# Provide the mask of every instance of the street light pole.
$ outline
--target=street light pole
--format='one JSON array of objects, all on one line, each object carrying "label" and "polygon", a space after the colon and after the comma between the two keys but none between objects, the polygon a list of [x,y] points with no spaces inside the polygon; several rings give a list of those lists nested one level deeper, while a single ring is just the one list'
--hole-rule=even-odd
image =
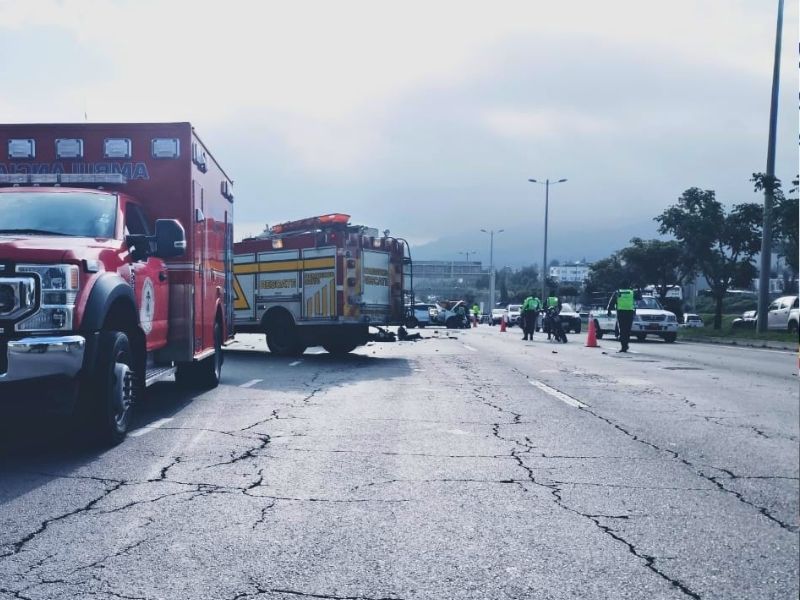
[{"label": "street light pole", "polygon": [[764,203],[758,298],[757,321],[757,331],[762,333],[767,331],[768,320],[767,309],[769,301],[769,285],[771,270],[771,258],[772,212],[774,201],[775,167],[775,155],[777,120],[778,99],[780,72],[780,63],[783,11],[783,0],[779,0],[773,72],[768,144],[767,168],[764,189]]},{"label": "street light pole", "polygon": [[495,305],[495,274],[493,264],[493,240],[495,233],[499,234],[503,232],[505,229],[493,230],[489,230],[481,229],[481,231],[490,235],[490,264],[489,268],[490,272],[489,274],[490,280],[489,307],[489,311],[491,312]]},{"label": "street light pole", "polygon": [[546,301],[546,284],[548,267],[547,262],[548,232],[549,208],[549,187],[552,183],[553,185],[567,181],[567,179],[562,179],[551,182],[549,178],[542,182],[532,178],[527,181],[544,185],[545,185],[546,191],[545,213],[544,230],[544,238],[543,261],[542,274],[541,299],[543,306]]}]

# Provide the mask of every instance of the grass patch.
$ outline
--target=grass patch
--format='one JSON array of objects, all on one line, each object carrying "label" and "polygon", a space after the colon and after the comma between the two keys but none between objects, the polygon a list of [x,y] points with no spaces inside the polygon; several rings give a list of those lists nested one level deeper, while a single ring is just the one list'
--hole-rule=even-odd
[{"label": "grass patch", "polygon": [[714,314],[700,314],[706,327],[700,328],[679,328],[678,339],[685,338],[724,338],[734,340],[740,339],[745,340],[768,341],[798,344],[798,334],[793,334],[786,331],[769,331],[765,333],[757,333],[755,329],[737,330],[731,330],[731,322],[740,315],[736,314],[722,315],[722,327],[719,331],[713,328]]}]

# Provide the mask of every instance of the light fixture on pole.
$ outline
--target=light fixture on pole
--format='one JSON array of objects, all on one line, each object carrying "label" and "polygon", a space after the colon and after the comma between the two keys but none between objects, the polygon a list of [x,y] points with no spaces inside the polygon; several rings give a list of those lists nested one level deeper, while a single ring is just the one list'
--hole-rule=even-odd
[{"label": "light fixture on pole", "polygon": [[489,311],[491,314],[491,310],[495,308],[495,273],[493,265],[493,243],[494,235],[504,232],[504,229],[492,230],[481,229],[480,231],[490,235],[490,265],[489,269],[490,277]]},{"label": "light fixture on pole", "polygon": [[546,283],[548,270],[547,261],[548,229],[549,207],[549,186],[568,181],[565,179],[561,179],[551,182],[548,178],[543,182],[534,179],[530,179],[527,181],[534,183],[538,183],[545,186],[546,190],[545,215],[544,226],[544,241],[543,262],[542,271],[541,300],[543,304],[546,302]]}]

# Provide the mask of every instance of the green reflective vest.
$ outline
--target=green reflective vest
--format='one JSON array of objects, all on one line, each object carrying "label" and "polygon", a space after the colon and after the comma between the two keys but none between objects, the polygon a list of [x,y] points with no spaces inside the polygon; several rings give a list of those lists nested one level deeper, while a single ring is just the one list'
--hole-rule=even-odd
[{"label": "green reflective vest", "polygon": [[629,289],[622,289],[617,291],[617,301],[616,305],[618,310],[632,311],[635,310],[634,294],[633,290]]},{"label": "green reflective vest", "polygon": [[551,296],[547,298],[547,307],[550,308],[556,308],[558,305],[558,298],[556,297]]},{"label": "green reflective vest", "polygon": [[480,309],[478,305],[474,305],[473,304],[472,311],[475,316],[478,316],[480,313]]},{"label": "green reflective vest", "polygon": [[524,301],[522,307],[522,311],[535,310],[534,299],[535,298],[528,296]]}]

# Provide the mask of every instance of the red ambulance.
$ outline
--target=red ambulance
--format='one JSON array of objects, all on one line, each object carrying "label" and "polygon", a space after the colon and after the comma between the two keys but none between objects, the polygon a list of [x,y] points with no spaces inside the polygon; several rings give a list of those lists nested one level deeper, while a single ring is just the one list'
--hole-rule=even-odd
[{"label": "red ambulance", "polygon": [[188,122],[145,124],[0,124],[0,408],[32,408],[74,414],[99,439],[114,444],[125,438],[134,404],[148,385],[174,374],[178,383],[211,388],[218,384],[222,366],[222,345],[232,337],[233,184]]}]

